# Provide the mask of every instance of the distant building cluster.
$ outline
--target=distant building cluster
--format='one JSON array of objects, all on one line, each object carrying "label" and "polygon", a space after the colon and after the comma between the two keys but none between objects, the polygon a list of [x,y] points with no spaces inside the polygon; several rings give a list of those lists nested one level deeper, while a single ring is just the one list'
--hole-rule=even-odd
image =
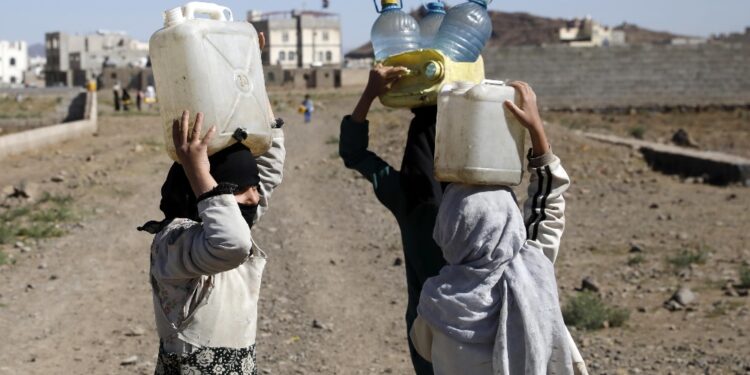
[{"label": "distant building cluster", "polygon": [[21,84],[23,82],[25,73],[29,65],[28,51],[26,42],[22,41],[16,41],[12,42],[8,41],[0,40],[0,84],[11,85]]},{"label": "distant building cluster", "polygon": [[82,86],[89,80],[96,80],[112,69],[133,68],[137,69],[146,67],[148,63],[148,43],[138,41],[121,32],[98,31],[97,33],[86,35],[69,34],[62,32],[50,32],[45,34],[45,48],[47,60],[45,71],[46,86]]},{"label": "distant building cluster", "polygon": [[622,45],[626,44],[626,35],[624,31],[620,30],[615,30],[606,26],[604,26],[593,20],[589,15],[583,19],[577,19],[570,21],[566,27],[560,28],[559,33],[560,41],[574,47],[593,47]]},{"label": "distant building cluster", "polygon": [[247,20],[255,27],[258,32],[264,32],[266,36],[266,47],[262,56],[264,66],[279,66],[284,69],[330,66],[340,66],[342,59],[342,37],[340,20],[338,14],[314,11],[293,11],[263,13],[256,11],[248,11]]}]

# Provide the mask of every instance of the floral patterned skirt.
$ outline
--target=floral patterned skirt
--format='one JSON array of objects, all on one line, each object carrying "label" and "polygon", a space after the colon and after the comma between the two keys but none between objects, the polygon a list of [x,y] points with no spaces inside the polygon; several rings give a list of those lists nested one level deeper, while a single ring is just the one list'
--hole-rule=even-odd
[{"label": "floral patterned skirt", "polygon": [[201,348],[189,354],[166,353],[161,344],[159,352],[155,373],[157,375],[196,375],[213,374],[236,375],[257,375],[255,344],[246,348],[239,349],[229,348],[215,348],[211,347]]}]

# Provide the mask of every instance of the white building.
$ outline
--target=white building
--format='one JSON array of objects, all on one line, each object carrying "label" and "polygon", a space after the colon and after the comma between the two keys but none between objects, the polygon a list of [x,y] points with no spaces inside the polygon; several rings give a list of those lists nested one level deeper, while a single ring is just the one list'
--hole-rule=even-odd
[{"label": "white building", "polygon": [[25,70],[27,70],[29,62],[27,46],[26,41],[20,41],[12,42],[0,40],[0,84],[22,84]]},{"label": "white building", "polygon": [[559,30],[560,41],[568,44],[573,47],[584,47],[607,46],[622,45],[626,44],[625,32],[621,30],[615,30],[609,27],[603,26],[591,18],[591,16],[588,16],[582,20],[578,19],[574,20],[564,27]]},{"label": "white building", "polygon": [[285,69],[289,69],[328,66],[340,66],[342,61],[342,42],[340,20],[337,14],[324,12],[310,11],[293,11],[262,13],[251,10],[248,14],[248,20],[255,27],[258,32],[264,32],[266,36],[266,48],[263,52],[262,57],[264,66],[279,66]]}]

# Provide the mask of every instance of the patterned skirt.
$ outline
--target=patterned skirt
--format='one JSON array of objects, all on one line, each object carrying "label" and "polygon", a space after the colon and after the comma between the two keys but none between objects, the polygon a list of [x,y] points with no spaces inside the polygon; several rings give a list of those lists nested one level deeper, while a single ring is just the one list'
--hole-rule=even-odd
[{"label": "patterned skirt", "polygon": [[189,354],[166,353],[161,344],[155,371],[155,375],[197,375],[212,374],[235,375],[257,375],[255,344],[246,348],[237,349],[231,348],[217,348],[211,347],[201,348]]}]

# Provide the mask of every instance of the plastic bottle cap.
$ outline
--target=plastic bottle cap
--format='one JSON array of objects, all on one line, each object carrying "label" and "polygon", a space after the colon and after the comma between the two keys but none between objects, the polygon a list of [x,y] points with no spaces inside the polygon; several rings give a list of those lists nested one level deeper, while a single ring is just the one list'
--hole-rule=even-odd
[{"label": "plastic bottle cap", "polygon": [[172,26],[181,23],[185,21],[185,16],[184,18],[182,7],[177,7],[169,10],[165,11],[164,16],[164,23],[165,27]]},{"label": "plastic bottle cap", "polygon": [[445,5],[441,2],[431,2],[426,5],[426,9],[427,9],[429,13],[437,13],[446,14],[445,7]]},{"label": "plastic bottle cap", "polygon": [[382,0],[381,3],[382,6],[384,7],[390,5],[399,5],[399,0]]}]

